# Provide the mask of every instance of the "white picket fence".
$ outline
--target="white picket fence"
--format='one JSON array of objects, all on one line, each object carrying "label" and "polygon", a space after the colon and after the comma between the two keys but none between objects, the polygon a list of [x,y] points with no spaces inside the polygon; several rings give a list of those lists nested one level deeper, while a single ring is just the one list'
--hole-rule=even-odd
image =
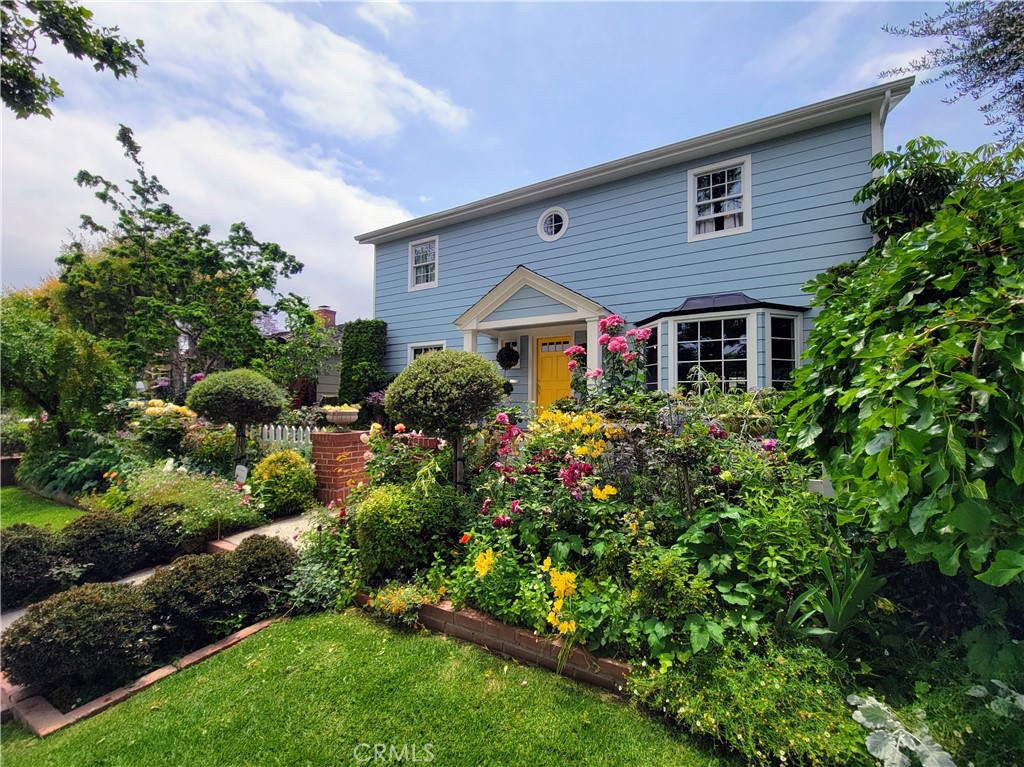
[{"label": "white picket fence", "polygon": [[270,424],[261,426],[258,438],[261,443],[280,444],[288,444],[295,447],[311,445],[312,428],[308,427],[289,426],[278,424]]}]

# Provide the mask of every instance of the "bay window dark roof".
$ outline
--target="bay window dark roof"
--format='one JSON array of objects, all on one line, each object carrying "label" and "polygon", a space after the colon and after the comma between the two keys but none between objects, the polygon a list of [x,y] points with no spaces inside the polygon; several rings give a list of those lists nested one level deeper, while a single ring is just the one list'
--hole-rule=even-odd
[{"label": "bay window dark roof", "polygon": [[705,313],[747,310],[765,308],[801,313],[807,311],[808,307],[797,306],[763,301],[753,298],[742,292],[726,293],[689,297],[676,308],[658,313],[636,322],[635,325],[642,326],[666,317],[673,317]]}]

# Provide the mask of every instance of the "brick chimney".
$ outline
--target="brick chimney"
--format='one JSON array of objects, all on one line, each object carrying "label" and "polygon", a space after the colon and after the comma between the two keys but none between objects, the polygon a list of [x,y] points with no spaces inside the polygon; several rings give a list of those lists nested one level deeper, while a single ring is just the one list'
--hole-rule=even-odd
[{"label": "brick chimney", "polygon": [[328,305],[321,305],[313,311],[321,318],[326,328],[334,327],[336,323],[336,311],[331,309]]}]

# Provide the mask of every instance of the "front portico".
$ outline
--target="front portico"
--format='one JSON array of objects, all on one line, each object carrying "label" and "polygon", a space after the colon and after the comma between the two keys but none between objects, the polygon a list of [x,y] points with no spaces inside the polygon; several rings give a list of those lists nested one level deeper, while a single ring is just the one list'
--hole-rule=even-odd
[{"label": "front portico", "polygon": [[520,396],[541,406],[569,393],[563,350],[576,343],[587,348],[587,368],[600,367],[599,320],[610,313],[607,308],[576,292],[520,265],[469,308],[454,323],[463,334],[463,349],[478,352],[481,336],[494,341],[497,348],[513,343],[520,355],[520,366],[509,373],[518,374],[520,382]]}]

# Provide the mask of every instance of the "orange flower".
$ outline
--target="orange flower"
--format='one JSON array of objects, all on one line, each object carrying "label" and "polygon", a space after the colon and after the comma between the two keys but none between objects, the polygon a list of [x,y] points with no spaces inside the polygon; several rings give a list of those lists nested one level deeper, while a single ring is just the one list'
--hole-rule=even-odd
[{"label": "orange flower", "polygon": [[460,539],[459,542],[460,544],[464,544],[468,543],[471,537],[471,533],[464,533]]}]

